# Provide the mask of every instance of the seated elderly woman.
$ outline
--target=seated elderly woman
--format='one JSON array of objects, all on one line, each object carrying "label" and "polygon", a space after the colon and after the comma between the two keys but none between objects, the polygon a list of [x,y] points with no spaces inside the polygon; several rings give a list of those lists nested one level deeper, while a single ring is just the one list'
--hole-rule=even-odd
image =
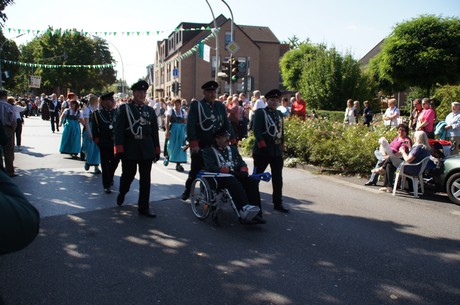
[{"label": "seated elderly woman", "polygon": [[[405,163],[418,163],[427,157],[431,155],[431,148],[428,142],[427,134],[423,131],[417,131],[414,135],[414,144],[411,149],[409,153],[407,153],[405,147],[400,147],[399,151]],[[394,175],[396,171],[396,167],[390,162],[387,162],[385,169],[385,173],[386,175],[385,180],[384,187],[379,190],[390,193],[392,190],[394,181]],[[409,167],[404,169],[406,174],[416,175],[420,171],[420,167]]]},{"label": "seated elderly woman", "polygon": [[379,142],[380,148],[374,152],[378,160],[376,167],[372,170],[372,174],[369,180],[364,184],[367,186],[376,185],[379,175],[385,173],[385,167],[387,162],[391,162],[395,168],[402,162],[402,156],[399,150],[401,146],[404,146],[408,152],[412,146],[412,142],[409,136],[409,128],[407,124],[402,123],[398,125],[398,134],[390,144],[384,137],[380,138]]}]

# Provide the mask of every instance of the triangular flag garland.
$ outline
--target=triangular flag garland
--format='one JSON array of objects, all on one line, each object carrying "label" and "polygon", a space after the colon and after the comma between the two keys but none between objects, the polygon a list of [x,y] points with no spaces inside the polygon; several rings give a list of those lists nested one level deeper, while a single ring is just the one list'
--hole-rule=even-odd
[{"label": "triangular flag garland", "polygon": [[[38,35],[42,34],[53,35],[59,35],[63,36],[70,35],[95,36],[115,36],[119,35],[129,37],[145,36],[149,36],[152,34],[160,35],[161,34],[169,33],[171,31],[165,31],[161,30],[153,31],[150,30],[146,31],[130,31],[124,32],[100,31],[96,32],[71,30],[65,29],[66,30],[61,29],[49,30],[51,29],[44,30],[24,29],[20,29],[8,27],[9,28],[0,28],[0,32],[4,32],[22,34],[27,34]],[[175,28],[174,32],[203,31],[214,31],[215,28],[208,27],[204,27],[188,28]]]},{"label": "triangular flag garland", "polygon": [[113,68],[113,64],[92,65],[63,65],[45,64],[41,64],[29,63],[19,62],[8,60],[6,60],[2,59],[3,64],[4,63],[22,66],[23,67],[46,68],[77,68],[92,69],[96,69]]},{"label": "triangular flag garland", "polygon": [[205,42],[217,36],[219,29],[214,29],[210,35],[209,35],[204,39],[199,42],[195,45],[189,50],[178,57],[177,60],[180,61],[187,58],[199,50],[200,50],[200,45],[203,46]]}]

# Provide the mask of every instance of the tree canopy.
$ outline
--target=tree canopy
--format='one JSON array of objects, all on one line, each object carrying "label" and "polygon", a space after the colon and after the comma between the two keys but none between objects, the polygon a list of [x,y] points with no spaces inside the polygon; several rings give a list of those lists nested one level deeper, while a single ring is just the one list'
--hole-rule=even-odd
[{"label": "tree canopy", "polygon": [[316,109],[337,110],[346,107],[345,103],[348,98],[362,100],[372,97],[371,87],[366,76],[362,74],[358,62],[352,58],[351,54],[342,55],[334,48],[329,49],[323,44],[315,45],[308,42],[299,43],[297,47],[285,53],[280,63],[284,85],[289,89],[299,91],[308,99],[309,107]]},{"label": "tree canopy", "polygon": [[[83,36],[75,33],[65,34],[51,30],[21,47],[21,59],[23,62],[53,65],[96,65],[113,64],[114,61],[109,50],[107,42],[100,38]],[[93,69],[83,68],[66,68],[62,67],[54,68],[32,67],[30,68],[23,68],[18,76],[18,82],[22,84],[22,89],[26,92],[28,81],[28,75],[35,75],[42,76],[41,89],[44,92],[64,92],[68,89],[78,93],[99,92],[105,91],[108,86],[114,83],[116,79],[114,68]]]},{"label": "tree canopy", "polygon": [[379,81],[382,88],[389,90],[398,90],[413,86],[424,88],[428,93],[437,84],[457,84],[460,80],[460,18],[444,18],[431,15],[424,15],[397,25],[388,38],[385,39],[381,53],[371,60],[369,67],[375,78]]}]

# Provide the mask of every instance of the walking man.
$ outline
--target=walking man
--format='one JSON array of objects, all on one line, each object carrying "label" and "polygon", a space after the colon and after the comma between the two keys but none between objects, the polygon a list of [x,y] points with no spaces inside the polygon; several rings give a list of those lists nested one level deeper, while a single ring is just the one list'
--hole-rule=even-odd
[{"label": "walking man", "polygon": [[[202,100],[191,103],[188,115],[187,124],[187,139],[189,143],[191,151],[191,166],[185,186],[185,189],[181,197],[183,201],[189,198],[191,186],[196,176],[203,167],[203,162],[201,152],[202,149],[212,146],[214,142],[214,136],[217,131],[222,129],[230,132],[231,127],[227,116],[226,109],[223,103],[216,102],[218,83],[214,81],[209,81],[202,86],[204,96]],[[234,137],[231,138],[235,141]]]},{"label": "walking man", "polygon": [[255,139],[253,151],[254,166],[257,174],[265,172],[268,165],[270,165],[272,176],[272,186],[273,190],[272,199],[274,205],[274,209],[280,212],[286,213],[290,211],[282,205],[282,194],[283,180],[282,176],[283,164],[284,138],[284,124],[281,113],[277,108],[281,97],[281,93],[277,88],[268,92],[265,96],[267,100],[267,107],[256,111],[254,115],[254,121],[253,128]]},{"label": "walking man", "polygon": [[139,166],[139,176],[140,174],[139,188],[138,209],[139,215],[153,218],[157,216],[149,210],[149,205],[152,162],[157,162],[160,157],[160,149],[157,118],[153,109],[145,104],[146,92],[149,86],[148,83],[142,80],[134,84],[131,88],[133,92],[133,99],[127,103],[122,105],[118,109],[117,116],[115,122],[115,153],[122,159],[122,174],[120,180],[119,194],[117,198],[117,205],[121,207]]}]

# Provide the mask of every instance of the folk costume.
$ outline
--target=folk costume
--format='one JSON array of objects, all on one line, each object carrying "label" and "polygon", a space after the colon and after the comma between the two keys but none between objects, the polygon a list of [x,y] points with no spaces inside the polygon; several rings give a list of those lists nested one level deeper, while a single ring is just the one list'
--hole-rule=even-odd
[{"label": "folk costume", "polygon": [[171,108],[168,112],[167,116],[169,117],[169,137],[165,145],[168,162],[177,163],[176,168],[179,171],[184,171],[180,163],[187,163],[187,154],[181,147],[185,145],[186,135],[186,111],[182,108],[178,113],[175,108]]},{"label": "folk costume", "polygon": [[[187,120],[187,138],[191,150],[198,148],[203,149],[212,146],[214,142],[214,136],[216,132],[222,129],[229,131],[232,129],[229,122],[224,104],[213,100],[209,101],[203,98],[202,100],[193,102],[191,103]],[[191,185],[199,172],[203,167],[203,159],[202,161],[201,151],[197,153],[191,152],[191,166],[182,197],[183,200],[187,200],[189,196]],[[204,91],[215,91],[219,85],[214,81],[209,81],[201,87]]]},{"label": "folk costume", "polygon": [[[105,108],[102,104],[99,109],[92,114],[91,119],[91,129],[94,143],[99,147],[100,155],[100,161],[102,172],[102,182],[105,193],[111,193],[110,187],[113,185],[114,174],[119,163],[119,159],[115,157],[114,150],[114,132],[116,109]],[[100,97],[101,102],[107,99],[113,99],[113,91]]]},{"label": "folk costume", "polygon": [[[137,104],[134,100],[122,105],[118,108],[117,117],[115,124],[115,153],[121,156],[122,162],[122,173],[120,181],[120,185],[119,194],[117,198],[117,205],[122,205],[126,194],[129,190],[136,173],[138,166],[140,176],[139,187],[138,210],[140,215],[151,217],[156,215],[149,212],[149,204],[152,162],[158,162],[161,151],[159,141],[157,118],[154,110],[150,107],[144,104]],[[132,91],[143,91],[144,98],[149,85],[144,81],[140,81],[132,86]],[[133,92],[134,96],[139,93]]]},{"label": "folk costume", "polygon": [[60,154],[69,154],[75,156],[79,154],[81,150],[81,130],[79,121],[81,116],[80,109],[75,111],[71,108],[67,108],[64,112],[63,116],[64,120],[63,124],[64,128],[62,134],[60,148]]},{"label": "folk costume", "polygon": [[[272,176],[272,183],[273,191],[272,198],[275,210],[283,212],[289,211],[282,206],[282,194],[283,180],[282,176],[283,164],[284,136],[284,124],[281,113],[276,108],[266,107],[267,108],[255,110],[254,119],[253,130],[255,138],[253,149],[253,157],[256,174],[265,172],[268,165],[270,165]],[[269,92],[265,95],[268,101],[270,98],[277,99],[281,98],[281,92],[276,89]]]},{"label": "folk costume", "polygon": [[82,138],[82,151],[85,155],[86,159],[85,166],[85,170],[89,170],[90,165],[95,167],[95,173],[101,173],[98,167],[101,162],[100,157],[100,153],[99,148],[93,140],[94,138],[90,138],[90,133],[92,136],[92,126],[93,122],[90,119],[92,115],[96,109],[93,109],[91,105],[89,105],[84,109],[82,111],[82,117],[84,120],[89,119],[89,130],[87,130],[86,125],[83,129]]}]

